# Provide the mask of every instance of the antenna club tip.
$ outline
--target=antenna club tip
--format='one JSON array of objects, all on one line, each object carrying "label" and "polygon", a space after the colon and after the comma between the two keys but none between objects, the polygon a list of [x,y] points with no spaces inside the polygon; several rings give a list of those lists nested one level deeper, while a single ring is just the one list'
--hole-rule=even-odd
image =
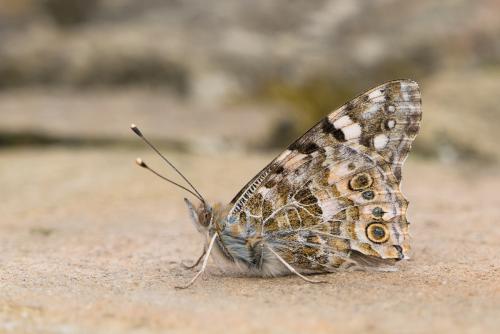
[{"label": "antenna club tip", "polygon": [[141,131],[139,129],[135,124],[131,124],[130,127],[132,131],[136,134],[141,137],[143,136]]},{"label": "antenna club tip", "polygon": [[147,168],[147,166],[145,162],[140,158],[137,158],[136,161],[135,161],[138,166],[145,168]]}]

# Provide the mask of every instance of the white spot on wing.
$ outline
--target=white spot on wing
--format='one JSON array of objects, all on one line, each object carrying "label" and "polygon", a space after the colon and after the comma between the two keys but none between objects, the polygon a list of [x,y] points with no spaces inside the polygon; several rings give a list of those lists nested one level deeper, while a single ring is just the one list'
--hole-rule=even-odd
[{"label": "white spot on wing", "polygon": [[345,139],[348,140],[360,137],[361,135],[361,127],[358,123],[354,123],[350,125],[343,128],[342,129],[341,131],[343,132],[344,136]]},{"label": "white spot on wing", "polygon": [[368,94],[368,98],[373,101],[376,102],[381,102],[385,99],[383,94],[380,90],[376,90]]},{"label": "white spot on wing", "polygon": [[280,162],[284,160],[291,152],[290,150],[285,150],[284,152],[280,154],[276,160],[276,162]]},{"label": "white spot on wing", "polygon": [[403,82],[401,82],[401,89],[402,97],[404,101],[408,101],[410,99],[409,92],[411,88],[407,83]]},{"label": "white spot on wing", "polygon": [[378,108],[379,110],[379,105],[375,104],[371,106],[364,112],[363,112],[362,116],[364,119],[368,119],[373,117],[376,112],[377,114]]},{"label": "white spot on wing", "polygon": [[369,95],[368,93],[368,98],[371,102],[376,103],[384,102],[385,101],[385,97],[383,93],[379,90],[377,90],[373,92],[372,91]]},{"label": "white spot on wing", "polygon": [[323,219],[328,220],[332,218],[333,216],[345,208],[335,199],[331,198],[331,199],[319,202],[321,208],[323,213]]},{"label": "white spot on wing", "polygon": [[396,124],[395,120],[389,120],[387,123],[387,127],[390,129],[394,128]]},{"label": "white spot on wing", "polygon": [[346,115],[339,118],[339,119],[333,122],[333,124],[336,129],[340,129],[345,127],[348,126],[353,123],[349,116]]},{"label": "white spot on wing", "polygon": [[388,138],[385,134],[379,134],[374,137],[374,146],[376,150],[379,150],[384,148],[387,144],[389,139]]}]

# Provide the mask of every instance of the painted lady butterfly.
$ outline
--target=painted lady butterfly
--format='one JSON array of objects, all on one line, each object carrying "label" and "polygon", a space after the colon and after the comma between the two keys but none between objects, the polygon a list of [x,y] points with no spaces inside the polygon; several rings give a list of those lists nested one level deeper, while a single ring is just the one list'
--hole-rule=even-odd
[{"label": "painted lady butterfly", "polygon": [[[396,261],[408,258],[410,247],[406,214],[408,202],[400,191],[401,169],[420,126],[421,116],[421,100],[418,84],[410,80],[396,80],[381,85],[357,97],[331,113],[299,138],[255,176],[234,198],[229,205],[209,205],[183,175],[164,158],[184,179],[192,189],[176,184],[191,193],[202,202],[196,207],[186,199],[191,216],[197,228],[206,238],[205,250],[193,267],[203,261],[202,268],[185,287],[190,286],[205,270],[211,252],[260,276],[276,276],[293,273],[310,282],[318,282],[302,274],[324,273],[344,269],[365,269],[392,270]],[[150,145],[139,130],[133,124],[132,129]],[[139,158],[138,165],[150,169]]]}]

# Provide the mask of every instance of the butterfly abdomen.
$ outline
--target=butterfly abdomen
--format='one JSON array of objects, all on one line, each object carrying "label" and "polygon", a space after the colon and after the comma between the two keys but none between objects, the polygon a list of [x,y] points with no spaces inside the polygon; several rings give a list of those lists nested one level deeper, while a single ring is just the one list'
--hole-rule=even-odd
[{"label": "butterfly abdomen", "polygon": [[233,224],[226,222],[221,232],[217,243],[218,247],[227,260],[236,264],[241,269],[246,269],[247,272],[254,275],[269,277],[282,275],[289,272],[284,265],[277,260],[276,256],[268,249],[275,246],[271,242],[250,225],[243,226],[237,223]]}]

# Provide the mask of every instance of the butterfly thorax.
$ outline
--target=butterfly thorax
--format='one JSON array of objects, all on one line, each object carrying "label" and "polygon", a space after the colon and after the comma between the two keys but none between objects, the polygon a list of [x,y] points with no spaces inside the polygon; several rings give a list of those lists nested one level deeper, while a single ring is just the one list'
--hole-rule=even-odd
[{"label": "butterfly thorax", "polygon": [[226,206],[220,203],[216,203],[212,205],[205,203],[201,203],[195,210],[195,222],[197,223],[198,231],[201,233],[209,240],[215,235],[217,235],[216,244],[221,253],[229,260],[234,261],[234,259],[232,255],[224,245],[223,236],[227,223],[228,212],[229,212],[231,208],[230,204]]},{"label": "butterfly thorax", "polygon": [[199,224],[205,228],[198,229],[206,238],[208,242],[216,234],[215,244],[216,248],[225,260],[242,264],[250,268],[260,268],[264,262],[264,250],[263,252],[264,239],[261,232],[247,226],[240,221],[234,216],[230,214],[233,204],[225,205],[216,202],[213,206],[202,204],[196,209],[196,212]]}]

